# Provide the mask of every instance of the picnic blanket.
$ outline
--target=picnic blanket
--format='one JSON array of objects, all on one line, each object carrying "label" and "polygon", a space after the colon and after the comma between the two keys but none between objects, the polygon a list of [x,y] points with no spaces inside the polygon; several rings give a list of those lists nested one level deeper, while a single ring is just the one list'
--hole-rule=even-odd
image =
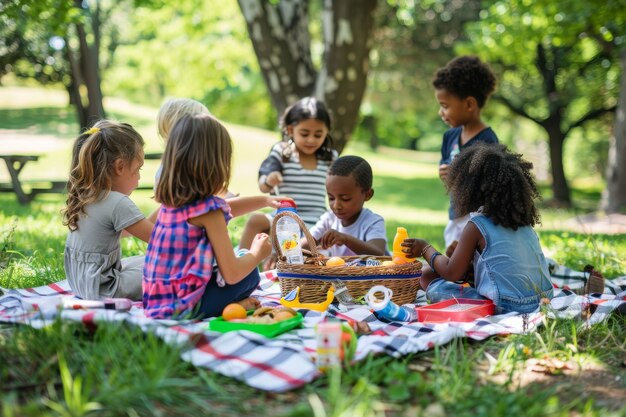
[{"label": "picnic blanket", "polygon": [[[534,330],[543,322],[544,314],[540,312],[524,315],[514,313],[483,318],[467,323],[454,322],[434,324],[417,322],[405,323],[380,320],[365,306],[342,311],[332,304],[328,312],[321,313],[309,310],[299,310],[305,318],[302,328],[296,329],[272,339],[247,331],[237,331],[224,334],[208,331],[208,321],[157,320],[145,318],[140,303],[135,303],[129,311],[98,309],[59,309],[62,300],[74,299],[67,280],[36,288],[4,290],[5,295],[0,297],[0,322],[16,323],[41,328],[58,319],[79,322],[91,327],[103,322],[115,322],[138,326],[145,332],[153,332],[167,343],[180,346],[183,359],[199,367],[205,367],[221,374],[235,378],[253,387],[263,390],[281,392],[300,387],[321,375],[315,365],[316,340],[314,327],[319,321],[329,317],[367,322],[373,333],[358,337],[355,361],[363,360],[368,354],[384,354],[396,357],[429,349],[461,337],[482,340],[494,335],[517,334]],[[605,294],[578,295],[571,290],[585,286],[586,275],[553,263],[551,268],[555,285],[555,296],[546,314],[553,317],[580,318],[592,303],[598,303],[594,313],[582,324],[588,326],[603,320],[615,309],[626,302],[626,276],[607,281]],[[262,272],[262,281],[253,295],[259,298],[264,305],[278,305],[280,294],[275,271]],[[425,304],[424,293],[420,291],[415,304]]]}]

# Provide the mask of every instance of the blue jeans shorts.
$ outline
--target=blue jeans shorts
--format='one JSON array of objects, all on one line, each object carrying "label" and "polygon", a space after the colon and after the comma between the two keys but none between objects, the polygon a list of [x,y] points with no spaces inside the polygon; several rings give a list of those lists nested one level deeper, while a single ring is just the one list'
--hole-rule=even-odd
[{"label": "blue jeans shorts", "polygon": [[[442,278],[437,278],[430,283],[426,291],[427,300],[431,303],[438,302],[455,298],[463,298],[479,300],[485,300],[489,298],[482,296],[474,287],[468,287],[448,281]],[[512,312],[523,313],[531,313],[538,310],[542,298],[553,298],[552,289],[540,293],[536,293],[526,297],[520,298],[509,297],[503,294],[501,294],[492,300],[496,306],[495,314],[502,314]]]}]

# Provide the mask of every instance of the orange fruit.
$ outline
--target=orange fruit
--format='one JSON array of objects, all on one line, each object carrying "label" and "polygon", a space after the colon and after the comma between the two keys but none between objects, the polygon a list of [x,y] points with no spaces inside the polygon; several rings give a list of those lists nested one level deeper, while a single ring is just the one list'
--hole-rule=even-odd
[{"label": "orange fruit", "polygon": [[394,256],[392,259],[392,261],[396,264],[404,264],[409,263],[405,259],[399,256]]},{"label": "orange fruit", "polygon": [[274,315],[274,320],[278,322],[278,321],[282,321],[290,319],[294,317],[294,316],[291,312],[283,310],[284,311],[280,311],[275,314]]},{"label": "orange fruit", "polygon": [[387,260],[383,261],[381,265],[384,266],[392,266],[396,265],[396,263],[390,260]]},{"label": "orange fruit", "polygon": [[326,262],[326,266],[340,266],[345,264],[345,261],[340,257],[330,257]]},{"label": "orange fruit", "polygon": [[245,309],[242,305],[235,303],[231,303],[226,306],[222,312],[222,316],[224,320],[229,321],[237,319],[244,319],[247,317],[247,313]]}]

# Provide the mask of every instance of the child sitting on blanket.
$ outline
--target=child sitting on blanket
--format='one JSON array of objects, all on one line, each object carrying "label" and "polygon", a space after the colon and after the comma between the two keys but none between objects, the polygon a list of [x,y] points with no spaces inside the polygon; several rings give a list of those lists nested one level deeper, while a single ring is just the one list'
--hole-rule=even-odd
[{"label": "child sitting on blanket", "polygon": [[229,185],[231,169],[232,141],[227,131],[219,121],[209,114],[183,116],[174,126],[167,141],[163,159],[163,170],[154,196],[161,206],[147,250],[143,283],[143,305],[146,316],[154,318],[167,318],[184,316],[205,317],[219,315],[227,304],[236,302],[248,309],[258,307],[258,300],[249,297],[260,281],[257,264],[272,252],[267,234],[258,234],[253,241],[250,250],[239,256],[235,256],[226,224],[233,217],[266,207],[277,208],[284,197],[235,197],[226,202],[220,195]]},{"label": "child sitting on blanket", "polygon": [[343,156],[334,161],[330,168],[326,181],[326,190],[331,210],[324,213],[320,219],[310,231],[311,235],[316,239],[316,243],[324,249],[328,249],[329,256],[378,255],[384,255],[387,251],[387,241],[384,218],[363,207],[365,202],[370,200],[374,193],[372,186],[372,170],[370,164],[360,156]]},{"label": "child sitting on blanket", "polygon": [[137,186],[140,178],[140,169],[144,162],[143,139],[130,125],[102,120],[77,138],[74,144],[66,205],[63,211],[63,224],[70,229],[64,251],[64,267],[67,278],[75,295],[84,299],[98,299],[102,297],[119,297],[140,300],[142,292],[141,286],[144,255],[121,259],[120,238],[123,230],[147,242],[154,224],[145,218],[141,211],[128,197]]},{"label": "child sitting on blanket", "polygon": [[[548,266],[533,226],[541,221],[534,200],[540,196],[532,173],[532,164],[522,159],[521,155],[510,152],[504,145],[478,143],[460,152],[450,166],[446,182],[454,206],[459,216],[470,214],[470,220],[463,230],[457,246],[450,258],[441,254],[425,240],[412,238],[404,241],[404,251],[412,257],[422,256],[431,267],[424,267],[420,284],[431,303],[453,298],[490,299],[495,303],[497,313],[517,312],[528,313],[537,310],[542,298],[552,299],[553,293]],[[473,265],[476,288],[462,286],[454,282],[462,279]]]},{"label": "child sitting on blanket", "polygon": [[[157,121],[158,133],[164,143],[167,143],[171,130],[178,120],[184,116],[189,115],[201,114],[210,115],[211,113],[205,105],[195,100],[186,98],[170,98],[162,104],[157,115]],[[162,173],[163,165],[161,164],[156,173],[154,187],[155,191]]]}]

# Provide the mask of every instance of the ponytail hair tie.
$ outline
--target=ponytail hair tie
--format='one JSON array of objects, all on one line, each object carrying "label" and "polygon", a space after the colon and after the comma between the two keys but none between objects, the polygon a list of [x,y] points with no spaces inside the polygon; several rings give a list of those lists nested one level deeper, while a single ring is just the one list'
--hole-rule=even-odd
[{"label": "ponytail hair tie", "polygon": [[91,135],[100,131],[100,128],[96,127],[93,127],[88,130],[84,132],[84,134]]}]

